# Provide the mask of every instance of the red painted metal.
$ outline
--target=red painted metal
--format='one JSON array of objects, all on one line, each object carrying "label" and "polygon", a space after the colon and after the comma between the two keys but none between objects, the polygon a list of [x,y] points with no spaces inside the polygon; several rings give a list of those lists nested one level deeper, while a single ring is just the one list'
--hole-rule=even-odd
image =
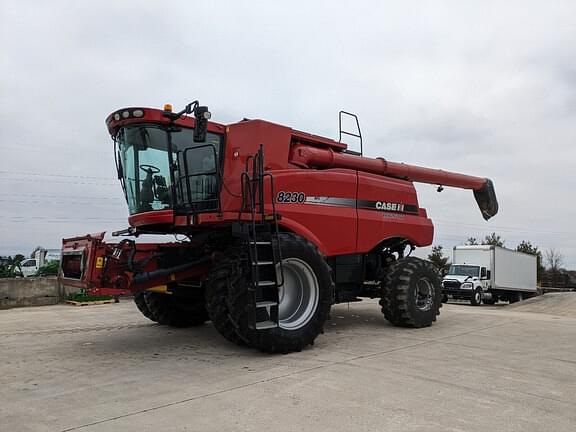
[{"label": "red painted metal", "polygon": [[291,148],[290,158],[291,162],[300,166],[312,168],[344,168],[418,182],[476,190],[482,189],[487,183],[487,179],[437,169],[433,169],[406,164],[387,161],[383,158],[370,158],[336,152],[329,148],[325,149],[303,145],[296,145]]},{"label": "red painted metal", "polygon": [[[420,208],[413,181],[469,189],[481,194],[492,185],[487,179],[434,169],[364,157],[346,152],[346,144],[262,120],[245,120],[228,125],[208,122],[208,131],[224,136],[222,187],[220,193],[220,212],[200,213],[193,218],[189,215],[174,214],[173,210],[160,210],[131,215],[128,220],[130,225],[139,229],[152,229],[158,233],[193,233],[204,230],[229,229],[233,222],[250,220],[250,215],[242,211],[242,190],[241,177],[250,158],[263,146],[265,155],[265,172],[273,174],[275,190],[273,195],[269,181],[265,182],[265,213],[272,214],[274,198],[281,229],[299,234],[314,243],[325,256],[366,253],[375,250],[383,241],[393,238],[406,239],[415,246],[426,246],[432,244],[434,228],[424,209]],[[191,243],[163,243],[147,244],[137,243],[133,251],[135,261],[146,262],[145,269],[138,270],[154,276],[143,281],[127,270],[126,258],[132,246],[122,243],[113,244],[105,243],[102,234],[63,240],[63,252],[82,253],[82,263],[76,257],[68,260],[66,269],[70,275],[83,274],[77,278],[60,276],[66,284],[86,288],[94,294],[135,292],[158,285],[176,283],[182,280],[203,280],[211,267],[209,261],[188,269],[179,268],[170,274],[153,273],[164,268],[159,260],[145,258],[175,250],[198,247]],[[110,114],[106,121],[110,135],[115,136],[120,127],[134,123],[170,124],[162,110],[146,108],[125,108]],[[395,203],[411,210],[404,212],[377,211],[376,206],[360,203]],[[278,202],[275,197],[279,192],[304,194],[306,200],[299,202]],[[183,128],[194,128],[194,117],[181,117],[174,124]],[[135,110],[142,110],[143,115],[137,118],[129,115]],[[120,252],[121,260],[114,258],[115,250]],[[129,111],[128,118],[121,117],[125,111]]]},{"label": "red painted metal", "polygon": [[[106,119],[106,125],[111,136],[114,136],[120,127],[132,124],[148,123],[164,125],[170,124],[170,120],[164,116],[164,112],[162,110],[147,108],[132,107],[121,109],[110,114]],[[188,116],[183,116],[175,121],[175,125],[190,128],[195,128],[195,121],[194,117]],[[225,126],[214,122],[208,122],[208,131],[216,133],[224,133],[225,129]],[[135,110],[143,110],[143,117],[135,117],[131,116],[127,118],[122,118],[122,114],[124,111],[131,113]],[[114,114],[119,114],[120,118],[118,121],[114,119]]]}]

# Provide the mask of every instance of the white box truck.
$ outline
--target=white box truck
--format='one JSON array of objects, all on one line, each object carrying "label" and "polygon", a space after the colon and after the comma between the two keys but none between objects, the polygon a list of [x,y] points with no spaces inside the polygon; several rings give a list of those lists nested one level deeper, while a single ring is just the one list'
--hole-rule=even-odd
[{"label": "white box truck", "polygon": [[442,284],[443,298],[444,302],[450,297],[456,299],[469,300],[472,305],[487,304],[494,304],[499,300],[513,303],[538,294],[536,277],[537,265],[536,256],[515,251],[501,247],[488,245],[474,245],[472,246],[455,246],[453,250],[453,260],[448,273],[443,279]]}]

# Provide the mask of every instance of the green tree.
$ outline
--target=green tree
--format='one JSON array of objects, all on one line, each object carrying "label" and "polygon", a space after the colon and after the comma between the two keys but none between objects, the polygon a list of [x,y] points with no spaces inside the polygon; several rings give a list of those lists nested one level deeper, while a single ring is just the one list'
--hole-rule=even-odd
[{"label": "green tree", "polygon": [[0,278],[10,277],[9,276],[9,269],[11,265],[12,261],[12,257],[8,256],[9,257],[0,257]]},{"label": "green tree", "polygon": [[35,275],[36,276],[57,276],[59,271],[60,261],[50,261],[39,268]]},{"label": "green tree", "polygon": [[542,263],[543,259],[541,251],[539,250],[537,246],[531,244],[531,242],[523,240],[520,244],[517,245],[516,250],[517,251],[537,256],[537,278],[538,282],[540,282],[545,271],[545,268]]},{"label": "green tree", "polygon": [[442,276],[446,274],[450,266],[449,257],[445,256],[443,250],[443,246],[437,245],[432,247],[432,251],[428,256],[428,260],[437,268],[439,272]]},{"label": "green tree", "polygon": [[21,274],[20,263],[25,257],[19,254],[14,257],[9,256],[1,259],[0,268],[0,278],[11,278]]},{"label": "green tree", "polygon": [[465,244],[468,245],[477,245],[479,244],[476,238],[474,237],[469,237],[466,242]]},{"label": "green tree", "polygon": [[505,242],[501,237],[502,236],[498,235],[494,232],[492,234],[485,236],[484,240],[482,242],[483,245],[489,245],[503,247]]}]

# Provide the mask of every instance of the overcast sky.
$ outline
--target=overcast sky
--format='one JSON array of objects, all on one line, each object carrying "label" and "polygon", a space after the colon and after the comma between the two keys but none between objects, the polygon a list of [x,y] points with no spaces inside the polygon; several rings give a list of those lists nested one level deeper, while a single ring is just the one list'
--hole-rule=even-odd
[{"label": "overcast sky", "polygon": [[439,195],[431,185],[418,185],[420,205],[427,209],[436,226],[434,243],[449,249],[472,236],[480,238],[495,230],[512,249],[522,240],[529,240],[544,250],[554,247],[562,253],[567,267],[576,269],[576,1],[296,1],[162,2],[141,0],[136,2],[0,1],[0,254],[30,253],[36,245],[58,248],[62,237],[126,227],[127,208],[115,176],[112,145],[103,121],[110,112],[125,106],[161,107],[166,101],[178,108],[196,98],[210,107],[214,120],[225,123],[245,118],[261,118],[337,139],[337,113],[341,108],[359,114],[367,155],[492,178],[500,204],[500,213],[487,223],[482,218],[470,191],[447,188]]}]

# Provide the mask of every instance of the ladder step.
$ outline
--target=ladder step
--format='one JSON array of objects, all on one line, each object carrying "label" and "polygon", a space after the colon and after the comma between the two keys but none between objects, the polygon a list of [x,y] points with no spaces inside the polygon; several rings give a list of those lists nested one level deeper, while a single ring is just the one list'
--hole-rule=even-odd
[{"label": "ladder step", "polygon": [[276,284],[276,282],[274,281],[258,281],[257,285],[262,287],[267,286],[275,286]]},{"label": "ladder step", "polygon": [[264,265],[272,265],[275,263],[272,261],[260,261],[256,262],[253,262],[253,265],[263,266]]},{"label": "ladder step", "polygon": [[256,302],[256,307],[259,308],[265,307],[276,306],[278,305],[278,303],[274,301],[258,301],[260,302]]},{"label": "ladder step", "polygon": [[257,322],[255,325],[255,329],[258,330],[262,330],[266,329],[277,328],[278,326],[279,325],[275,322],[271,321],[264,321],[260,322]]},{"label": "ladder step", "polygon": [[251,241],[249,242],[253,245],[270,245],[273,243],[270,241]]}]

